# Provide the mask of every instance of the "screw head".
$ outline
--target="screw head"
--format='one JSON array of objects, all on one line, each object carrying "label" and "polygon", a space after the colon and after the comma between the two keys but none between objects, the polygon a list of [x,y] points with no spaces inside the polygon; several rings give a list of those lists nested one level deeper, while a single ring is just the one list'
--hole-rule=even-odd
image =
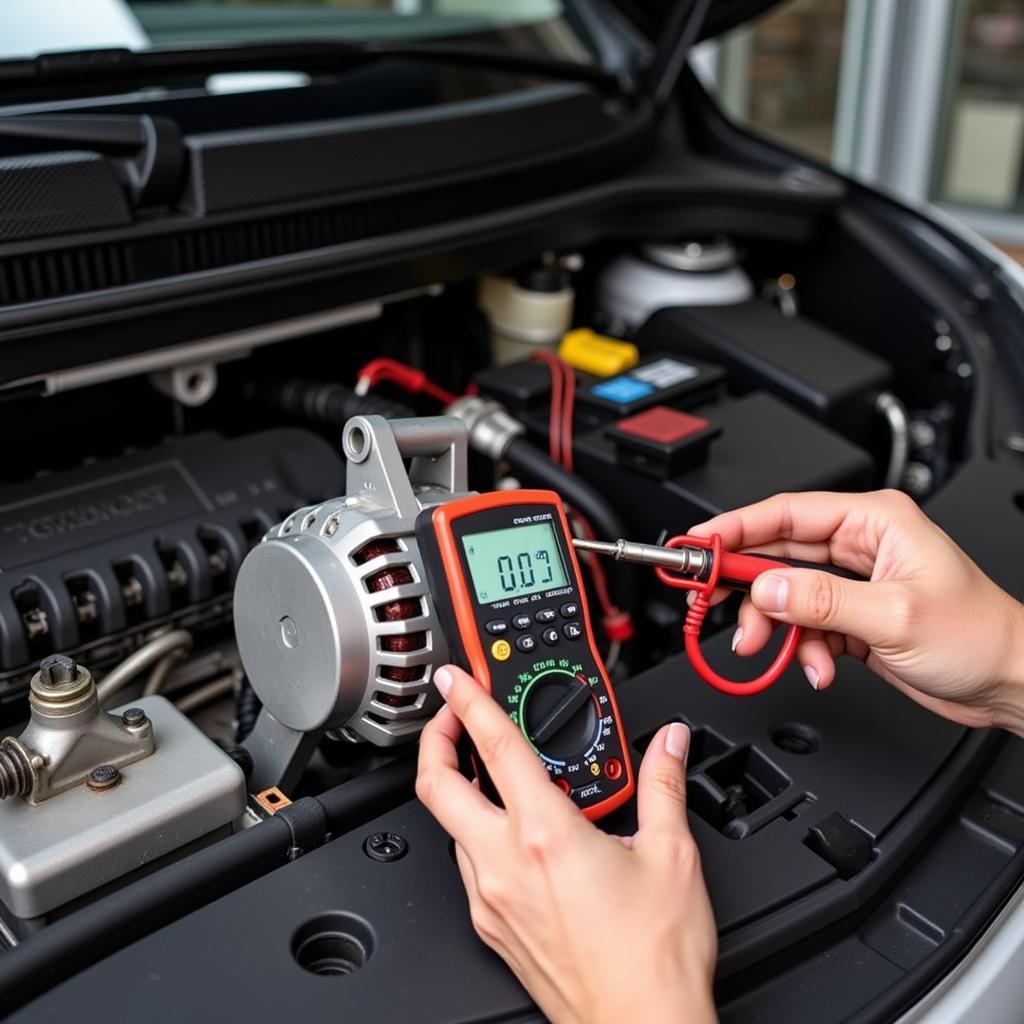
[{"label": "screw head", "polygon": [[121,780],[121,774],[118,768],[112,765],[107,764],[98,766],[92,770],[87,779],[87,786],[94,791],[101,791],[109,789],[117,785]]},{"label": "screw head", "polygon": [[146,713],[142,708],[133,707],[125,710],[122,714],[122,723],[128,727],[140,727],[148,721]]},{"label": "screw head", "polygon": [[77,665],[73,659],[63,654],[53,654],[43,659],[40,663],[40,679],[44,686],[51,687],[72,682],[77,678]]},{"label": "screw head", "polygon": [[377,832],[368,836],[363,845],[364,852],[372,859],[379,862],[388,863],[401,859],[408,851],[408,842],[403,836],[390,832]]}]

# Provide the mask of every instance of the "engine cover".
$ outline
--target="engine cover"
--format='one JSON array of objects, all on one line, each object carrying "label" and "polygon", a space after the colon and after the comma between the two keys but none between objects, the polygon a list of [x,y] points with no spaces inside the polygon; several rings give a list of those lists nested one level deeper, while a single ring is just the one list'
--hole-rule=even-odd
[{"label": "engine cover", "polygon": [[172,624],[199,631],[229,622],[232,584],[245,554],[281,516],[298,505],[338,492],[344,474],[341,459],[322,438],[301,429],[277,429],[232,439],[208,432],[7,488],[0,521],[0,701],[22,695],[39,659],[55,651],[71,654],[88,667],[120,660],[153,626]]}]

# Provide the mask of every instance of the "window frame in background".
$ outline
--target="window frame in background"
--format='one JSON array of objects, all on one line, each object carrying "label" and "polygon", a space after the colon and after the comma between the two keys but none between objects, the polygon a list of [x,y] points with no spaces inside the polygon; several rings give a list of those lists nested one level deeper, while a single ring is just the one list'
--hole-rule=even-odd
[{"label": "window frame in background", "polygon": [[[947,152],[961,70],[961,56],[970,0],[846,0],[831,161],[842,172],[914,205],[933,205],[950,213],[993,241],[1011,245],[1024,245],[1024,210],[1001,210],[942,199],[940,175],[947,174]],[[749,88],[749,61],[742,51],[750,48],[750,36],[741,29],[730,37],[702,44],[693,59],[704,80],[713,84],[728,109],[744,109],[743,97]]]}]

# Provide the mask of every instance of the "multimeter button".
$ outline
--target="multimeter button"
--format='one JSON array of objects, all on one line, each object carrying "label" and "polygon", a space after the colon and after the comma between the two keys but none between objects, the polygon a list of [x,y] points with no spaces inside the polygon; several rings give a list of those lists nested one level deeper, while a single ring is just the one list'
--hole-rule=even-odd
[{"label": "multimeter button", "polygon": [[555,620],[556,616],[555,610],[550,608],[544,608],[537,611],[534,616],[536,622],[541,623],[549,623]]},{"label": "multimeter button", "polygon": [[555,628],[548,628],[543,631],[542,636],[545,643],[551,646],[556,645],[560,639],[559,631]]},{"label": "multimeter button", "polygon": [[512,617],[512,623],[515,629],[522,630],[529,628],[531,624],[531,617],[527,614],[520,614]]},{"label": "multimeter button", "polygon": [[525,634],[518,636],[514,644],[519,651],[526,653],[532,652],[536,648],[537,642],[535,637],[529,634]]},{"label": "multimeter button", "polygon": [[497,620],[491,620],[485,624],[485,630],[492,635],[502,635],[507,632],[508,628],[507,622],[498,618]]},{"label": "multimeter button", "polygon": [[506,661],[511,655],[511,645],[504,639],[494,641],[491,647],[491,653],[494,658],[499,661]]},{"label": "multimeter button", "polygon": [[567,602],[562,605],[560,609],[561,616],[568,619],[575,618],[579,613],[579,607],[577,602]]},{"label": "multimeter button", "polygon": [[623,770],[623,766],[621,761],[615,757],[611,757],[604,763],[604,770],[605,774],[610,780],[614,781],[621,777]]},{"label": "multimeter button", "polygon": [[583,632],[580,623],[576,622],[569,622],[564,625],[562,631],[566,639],[573,640],[579,639]]},{"label": "multimeter button", "polygon": [[569,782],[563,778],[553,779],[554,784],[564,793],[568,796],[571,792],[571,788]]}]

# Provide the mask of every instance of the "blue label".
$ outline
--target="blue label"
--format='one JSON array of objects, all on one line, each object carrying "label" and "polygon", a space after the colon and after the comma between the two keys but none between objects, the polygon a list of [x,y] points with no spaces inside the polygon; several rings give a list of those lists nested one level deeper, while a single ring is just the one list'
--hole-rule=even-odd
[{"label": "blue label", "polygon": [[592,395],[617,403],[629,403],[648,396],[656,390],[651,384],[626,376],[619,376],[603,382],[592,388]]}]

